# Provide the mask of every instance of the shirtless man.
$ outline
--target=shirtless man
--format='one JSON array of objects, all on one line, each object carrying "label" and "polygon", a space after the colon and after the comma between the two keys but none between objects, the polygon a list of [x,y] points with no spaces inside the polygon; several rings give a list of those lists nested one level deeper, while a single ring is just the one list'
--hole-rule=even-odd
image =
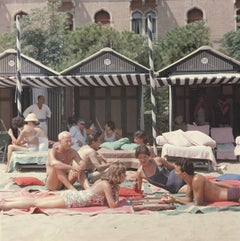
[{"label": "shirtless man", "polygon": [[[68,189],[76,190],[73,184],[77,179],[80,183],[85,189],[89,187],[87,180],[84,173],[85,166],[77,152],[71,148],[72,143],[71,140],[71,136],[69,132],[63,130],[58,136],[59,142],[55,143],[52,149],[49,151],[48,158],[46,165],[46,172],[47,176],[46,183],[46,187],[50,190],[60,190],[64,185]],[[72,165],[72,161],[76,161],[76,165]]]},{"label": "shirtless man", "polygon": [[83,161],[84,161],[85,167],[85,172],[87,173],[88,179],[92,182],[96,181],[104,172],[106,172],[109,165],[97,152],[101,143],[100,135],[96,134],[94,135],[89,135],[87,139],[87,145],[82,146],[78,151],[78,153]]},{"label": "shirtless man", "polygon": [[187,185],[187,190],[186,197],[176,197],[166,194],[162,199],[168,203],[173,203],[173,202],[182,204],[186,204],[190,203],[194,201],[194,205],[203,205],[207,202],[231,201],[240,202],[240,187],[233,187],[229,185],[219,182],[214,181],[210,181],[205,177],[201,175],[194,172],[194,168],[192,163],[186,160],[178,160],[175,164],[176,175],[181,179],[185,181]]}]

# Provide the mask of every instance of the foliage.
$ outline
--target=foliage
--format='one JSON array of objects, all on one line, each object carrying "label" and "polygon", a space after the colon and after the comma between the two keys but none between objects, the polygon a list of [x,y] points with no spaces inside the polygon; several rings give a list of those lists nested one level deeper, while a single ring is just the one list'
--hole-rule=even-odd
[{"label": "foliage", "polygon": [[197,21],[184,26],[175,28],[167,33],[165,37],[161,39],[156,47],[155,54],[155,65],[156,69],[160,69],[174,62],[192,52],[204,45],[211,45],[210,38],[209,39],[210,32],[209,28],[206,27],[203,21]]},{"label": "foliage", "polygon": [[221,41],[221,50],[226,54],[238,60],[240,60],[240,29],[239,27],[237,31],[233,31],[226,33]]},{"label": "foliage", "polygon": [[90,24],[80,28],[79,28],[74,31],[70,32],[66,35],[65,42],[64,54],[65,58],[62,64],[62,69],[70,66],[91,55],[105,47],[109,47],[132,59],[140,62],[144,62],[142,56],[146,55],[147,49],[145,43],[145,38],[128,31],[119,32],[112,28],[107,28],[99,24]]},{"label": "foliage", "polygon": [[[49,3],[46,8],[33,10],[29,16],[23,17],[21,21],[22,43],[22,52],[27,55],[56,70],[61,71],[67,68],[100,50],[105,47],[110,47],[116,51],[129,58],[136,61],[145,66],[149,67],[147,38],[148,37],[135,34],[129,31],[125,31],[119,32],[110,27],[105,27],[99,24],[90,24],[72,31],[69,31],[67,27],[67,14],[58,11],[59,7],[57,4]],[[209,29],[205,27],[204,22],[199,21],[185,26],[176,28],[168,32],[164,38],[154,45],[154,54],[155,70],[162,68],[185,56],[203,45],[210,45],[209,36]],[[155,95],[156,101],[157,125],[157,133],[161,133],[168,130],[168,87],[157,88]],[[152,133],[151,126],[151,105],[150,96],[151,88],[146,86],[145,99],[145,105],[146,129],[147,133]],[[0,50],[4,50],[8,48],[15,48],[15,33],[0,34]]]}]

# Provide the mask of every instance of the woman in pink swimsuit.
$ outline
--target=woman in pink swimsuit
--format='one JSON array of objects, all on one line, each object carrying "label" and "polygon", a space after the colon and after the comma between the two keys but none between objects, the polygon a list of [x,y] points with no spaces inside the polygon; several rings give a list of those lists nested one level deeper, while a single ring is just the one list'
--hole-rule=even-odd
[{"label": "woman in pink swimsuit", "polygon": [[62,191],[61,195],[57,194],[49,197],[42,198],[24,197],[2,199],[0,203],[0,210],[7,210],[15,208],[18,209],[24,209],[32,207],[45,208],[73,208],[90,206],[97,205],[103,205],[107,204],[111,208],[116,208],[118,205],[118,198],[119,184],[125,180],[126,174],[126,167],[122,163],[118,162],[113,162],[110,166],[108,170],[101,178],[101,179],[94,183],[89,189],[77,191],[78,190],[70,190]]}]

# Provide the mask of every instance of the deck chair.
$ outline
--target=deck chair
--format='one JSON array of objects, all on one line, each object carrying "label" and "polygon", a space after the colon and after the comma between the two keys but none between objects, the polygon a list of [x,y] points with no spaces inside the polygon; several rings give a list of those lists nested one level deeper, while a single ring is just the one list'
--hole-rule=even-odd
[{"label": "deck chair", "polygon": [[3,162],[5,161],[7,152],[7,148],[9,141],[9,136],[5,125],[2,119],[0,119],[1,128],[0,131],[0,161]]}]

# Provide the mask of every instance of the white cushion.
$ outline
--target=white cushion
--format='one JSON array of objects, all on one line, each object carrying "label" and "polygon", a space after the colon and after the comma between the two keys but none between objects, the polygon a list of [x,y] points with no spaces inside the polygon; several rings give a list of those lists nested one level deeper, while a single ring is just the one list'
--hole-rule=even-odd
[{"label": "white cushion", "polygon": [[194,130],[203,132],[204,134],[209,135],[210,133],[210,126],[208,125],[203,125],[199,126],[188,124],[187,125],[187,131],[194,131]]},{"label": "white cushion", "polygon": [[197,130],[193,131],[188,131],[184,132],[185,137],[189,140],[188,141],[192,143],[192,144],[197,146],[198,145],[210,146],[210,147],[214,148],[216,147],[216,143],[212,138],[200,131],[196,131]]},{"label": "white cushion", "polygon": [[233,143],[234,141],[234,137],[232,132],[232,128],[230,127],[221,127],[217,128],[211,128],[211,137],[215,140],[217,144],[226,143]]},{"label": "white cushion", "polygon": [[162,135],[167,142],[169,144],[177,146],[182,146],[187,147],[192,145],[184,135],[184,133],[181,129],[175,131],[163,133]]},{"label": "white cushion", "polygon": [[238,136],[237,138],[236,136],[236,140],[235,142],[238,146],[240,143],[240,136]]},{"label": "white cushion", "polygon": [[156,139],[156,144],[158,145],[162,145],[167,144],[167,141],[163,136],[159,135],[161,136],[157,136]]}]

